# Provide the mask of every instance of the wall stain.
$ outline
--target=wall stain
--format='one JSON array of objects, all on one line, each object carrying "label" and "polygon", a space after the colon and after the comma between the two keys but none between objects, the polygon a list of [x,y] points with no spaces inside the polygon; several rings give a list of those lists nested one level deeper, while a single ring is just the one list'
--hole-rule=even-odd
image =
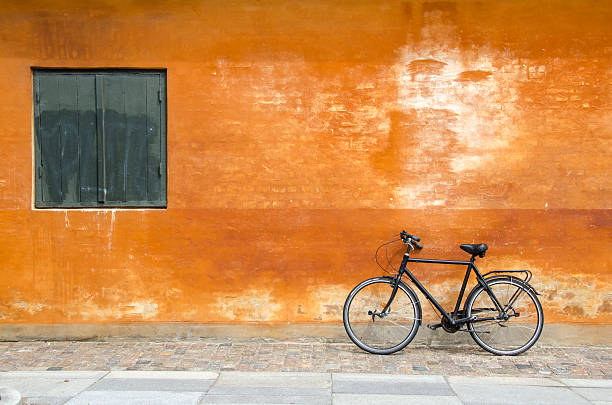
[{"label": "wall stain", "polygon": [[492,72],[480,70],[473,70],[471,71],[467,71],[461,72],[457,78],[458,81],[473,81],[475,82],[488,79],[492,74]]},{"label": "wall stain", "polygon": [[597,308],[597,312],[600,313],[604,313],[609,314],[607,313],[612,313],[612,295],[607,295],[603,297],[601,301],[602,301],[601,305]]}]

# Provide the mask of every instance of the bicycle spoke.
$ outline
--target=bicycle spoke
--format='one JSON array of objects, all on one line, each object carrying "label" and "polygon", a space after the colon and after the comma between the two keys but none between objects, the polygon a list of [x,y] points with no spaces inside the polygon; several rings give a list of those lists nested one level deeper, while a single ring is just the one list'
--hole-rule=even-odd
[{"label": "bicycle spoke", "polygon": [[477,325],[482,325],[482,327],[493,326],[499,324],[499,321],[492,321],[488,322],[478,322]]},{"label": "bicycle spoke", "polygon": [[527,329],[533,331],[537,330],[536,329],[536,327],[529,327],[524,325],[518,324],[511,324],[513,325],[509,325],[506,327],[515,328],[520,328]]},{"label": "bicycle spoke", "polygon": [[[484,348],[497,354],[516,354],[525,350],[533,344],[541,331],[541,308],[534,299],[532,294],[520,284],[504,279],[490,281],[489,287],[508,315],[506,319],[493,320],[471,323],[472,335],[476,342]],[[504,315],[494,311],[482,311],[483,308],[490,308],[492,299],[486,290],[480,289],[471,301],[468,315],[474,313],[480,318]],[[512,316],[518,312],[519,316]]]},{"label": "bicycle spoke", "polygon": [[407,292],[401,288],[398,289],[392,302],[385,314],[381,314],[389,299],[393,290],[393,286],[390,279],[372,279],[372,281],[360,287],[360,289],[351,293],[345,305],[345,326],[352,340],[359,346],[365,350],[376,352],[382,351],[389,352],[397,350],[410,341],[416,332],[420,315],[416,310],[415,302]]},{"label": "bicycle spoke", "polygon": [[[409,327],[405,326],[393,321],[394,320],[388,319],[387,320],[387,321],[399,327],[406,329],[410,329]],[[415,320],[415,318],[405,318],[408,319]]]}]

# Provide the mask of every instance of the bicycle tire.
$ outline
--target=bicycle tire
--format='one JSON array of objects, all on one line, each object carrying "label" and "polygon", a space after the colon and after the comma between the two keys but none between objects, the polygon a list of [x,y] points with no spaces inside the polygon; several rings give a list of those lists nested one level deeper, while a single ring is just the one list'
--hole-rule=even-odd
[{"label": "bicycle tire", "polygon": [[[508,319],[477,322],[468,322],[467,327],[474,341],[485,350],[496,355],[517,355],[523,353],[534,345],[542,333],[544,320],[542,306],[532,288],[528,285],[516,279],[508,277],[503,277],[487,280],[487,284],[503,307],[507,308],[508,314],[512,315]],[[474,315],[481,317],[490,317],[500,315],[500,311],[496,308],[491,298],[483,286],[477,286],[469,296],[465,306],[465,313],[468,318]],[[512,303],[513,294],[517,295]]]},{"label": "bicycle tire", "polygon": [[367,311],[382,311],[392,292],[394,279],[387,277],[377,277],[364,281],[356,286],[349,294],[345,302],[343,312],[343,321],[345,329],[350,339],[360,348],[370,353],[377,354],[389,354],[399,351],[408,345],[416,335],[421,321],[421,310],[420,303],[414,291],[403,283],[400,284],[395,297],[386,316],[381,319]]}]

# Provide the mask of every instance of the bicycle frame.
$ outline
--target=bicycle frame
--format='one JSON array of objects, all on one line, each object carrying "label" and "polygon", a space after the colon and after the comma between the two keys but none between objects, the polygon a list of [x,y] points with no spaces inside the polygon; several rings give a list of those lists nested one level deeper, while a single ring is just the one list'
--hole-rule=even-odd
[{"label": "bicycle frame", "polygon": [[[409,255],[411,249],[409,246],[403,257],[392,293],[381,314],[385,314],[395,296],[403,274],[406,274],[416,286],[425,296],[452,325],[462,324],[468,321],[481,321],[498,319],[495,317],[472,319],[475,317],[466,317],[458,319],[454,319],[451,315],[455,315],[459,314],[459,307],[463,298],[469,277],[473,269],[479,283],[484,287],[499,311],[506,317],[506,310],[499,302],[479,271],[474,264],[475,256],[472,256],[469,261],[441,260],[435,259],[422,259],[410,258]],[[454,311],[449,314],[430,293],[406,267],[408,262],[417,263],[446,264],[451,265],[466,265],[467,269],[459,294]]]}]

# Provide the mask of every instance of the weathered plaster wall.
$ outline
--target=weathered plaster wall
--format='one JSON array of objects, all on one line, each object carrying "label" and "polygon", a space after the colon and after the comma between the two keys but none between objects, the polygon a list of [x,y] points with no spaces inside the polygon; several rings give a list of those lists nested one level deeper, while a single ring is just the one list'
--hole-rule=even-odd
[{"label": "weathered plaster wall", "polygon": [[[0,323],[81,323],[147,321],[235,322],[240,321],[338,322],[346,293],[358,280],[379,274],[372,257],[379,242],[404,228],[421,236],[426,247],[420,257],[464,258],[458,243],[489,242],[489,254],[480,268],[532,268],[549,322],[612,322],[611,236],[612,38],[612,3],[599,1],[322,1],[84,2],[4,1],[0,16]],[[168,208],[164,210],[33,210],[32,66],[168,68]],[[415,267],[416,274],[435,292],[454,299],[462,274],[461,268]]]}]

